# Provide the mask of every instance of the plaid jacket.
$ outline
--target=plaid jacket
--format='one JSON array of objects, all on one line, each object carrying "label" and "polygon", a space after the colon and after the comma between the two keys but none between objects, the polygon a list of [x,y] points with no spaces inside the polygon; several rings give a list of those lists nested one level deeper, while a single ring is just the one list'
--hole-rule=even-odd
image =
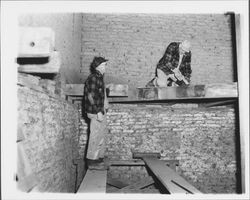
[{"label": "plaid jacket", "polygon": [[[158,63],[156,69],[160,69],[167,75],[175,73],[172,70],[176,68],[178,66],[179,60],[179,48],[180,42],[173,42],[171,43],[170,43],[165,52],[163,56]],[[181,64],[179,69],[181,73],[185,78],[188,82],[190,82],[191,72],[192,74],[191,65],[191,52],[189,52],[184,54],[182,59]]]},{"label": "plaid jacket", "polygon": [[[84,90],[84,104],[85,112],[87,113],[96,114],[99,112],[105,113],[104,112],[104,106],[105,90],[105,86],[103,76],[100,72],[96,71],[94,73],[90,74],[85,83]],[[89,94],[93,97],[94,103],[92,105],[88,98]]]}]

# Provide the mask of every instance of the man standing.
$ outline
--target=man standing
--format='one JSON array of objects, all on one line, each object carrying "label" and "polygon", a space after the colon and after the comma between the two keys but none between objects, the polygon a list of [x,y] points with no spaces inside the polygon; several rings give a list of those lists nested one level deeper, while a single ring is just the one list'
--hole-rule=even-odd
[{"label": "man standing", "polygon": [[189,85],[190,83],[190,79],[192,71],[191,68],[191,50],[190,52],[191,45],[189,41],[186,40],[182,42],[174,42],[170,43],[165,52],[163,56],[158,63],[156,69],[156,77],[148,83],[146,87],[155,87],[180,86]]},{"label": "man standing", "polygon": [[105,90],[104,77],[105,70],[108,60],[102,57],[94,57],[93,61],[90,66],[91,72],[85,83],[84,90],[84,103],[85,111],[87,115],[90,120],[90,132],[87,153],[86,157],[87,159],[87,164],[89,169],[102,170],[106,169],[104,162],[105,142],[105,138],[107,130],[106,125],[106,111],[108,104]]}]

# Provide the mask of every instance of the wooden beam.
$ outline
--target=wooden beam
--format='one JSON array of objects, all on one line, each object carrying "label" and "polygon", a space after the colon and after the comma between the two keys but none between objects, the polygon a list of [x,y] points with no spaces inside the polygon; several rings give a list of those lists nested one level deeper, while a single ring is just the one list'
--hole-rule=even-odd
[{"label": "wooden beam", "polygon": [[19,30],[19,57],[44,57],[49,56],[52,51],[53,51],[55,43],[55,36],[54,32],[51,28],[47,27],[20,27]]},{"label": "wooden beam", "polygon": [[218,98],[225,97],[223,98],[230,97],[238,97],[238,87],[237,82],[234,82],[230,84],[209,84],[205,86],[205,96],[203,97],[210,98]]},{"label": "wooden beam", "polygon": [[29,64],[19,65],[18,70],[18,72],[29,73],[50,73],[55,74],[53,73],[58,73],[61,65],[61,62],[60,53],[56,51],[53,51],[50,55],[48,63],[42,64]]},{"label": "wooden beam", "polygon": [[139,190],[144,188],[150,185],[154,184],[154,179],[153,181],[152,177],[148,176],[150,177],[146,177],[142,179],[141,180],[131,184],[127,186],[122,188],[123,189],[121,189],[116,192],[123,193],[128,193],[132,190]]},{"label": "wooden beam", "polygon": [[[109,84],[106,86],[107,92],[107,96],[110,97],[123,97],[128,96],[128,85],[114,84]],[[65,90],[65,94],[69,96],[83,96],[84,86],[84,84],[66,84]]]},{"label": "wooden beam", "polygon": [[121,181],[117,179],[112,178],[108,178],[107,180],[107,184],[120,189],[125,187],[129,185],[129,184],[123,181]]},{"label": "wooden beam", "polygon": [[[141,102],[166,100],[170,101],[177,100],[197,100],[210,99],[237,98],[238,96],[237,86],[237,82],[227,84],[217,84],[197,85],[181,87],[166,87],[162,88],[158,87],[154,88],[129,88],[127,97],[121,97],[116,96],[116,97],[109,96],[109,101],[112,103]],[[83,92],[84,84],[67,84],[65,91],[66,96],[83,96]]]},{"label": "wooden beam", "polygon": [[220,106],[225,105],[232,104],[236,102],[236,99],[230,99],[232,100],[220,101],[216,101],[211,103],[207,103],[202,106],[207,107]]},{"label": "wooden beam", "polygon": [[109,163],[110,166],[145,166],[145,163],[141,160],[110,160]]},{"label": "wooden beam", "polygon": [[236,83],[226,84],[217,84],[197,85],[193,85],[182,87],[167,87],[145,88],[138,88],[138,100],[152,100],[169,99],[173,99],[204,98],[211,98],[234,97],[238,97],[237,87],[237,83],[235,82]]},{"label": "wooden beam", "polygon": [[153,157],[160,158],[161,157],[160,153],[156,152],[151,152],[153,153],[149,152],[132,152],[133,156],[133,158],[137,159],[141,159],[143,157]]},{"label": "wooden beam", "polygon": [[106,190],[107,170],[88,170],[77,192],[78,193],[105,193],[106,191]]},{"label": "wooden beam", "polygon": [[[145,162],[144,162],[141,160],[110,160],[109,163],[110,166],[145,166]],[[166,165],[173,166],[177,166],[179,165],[179,161],[177,160],[162,160],[165,164]]]},{"label": "wooden beam", "polygon": [[147,157],[143,157],[143,159],[146,165],[149,167],[156,177],[164,186],[170,193],[186,193],[186,194],[190,193],[194,194],[195,193],[201,193],[200,191],[195,188],[195,187],[188,183],[185,179],[180,176],[173,170],[165,165],[164,162],[156,158],[152,157],[153,158]]},{"label": "wooden beam", "polygon": [[116,84],[109,84],[106,86],[107,90],[107,96],[110,97],[117,97],[119,96],[124,97],[128,96],[128,85]]}]

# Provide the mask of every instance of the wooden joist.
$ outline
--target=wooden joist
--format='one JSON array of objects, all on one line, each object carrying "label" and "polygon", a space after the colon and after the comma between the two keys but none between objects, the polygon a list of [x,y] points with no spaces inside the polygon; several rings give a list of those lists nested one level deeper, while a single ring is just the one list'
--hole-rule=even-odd
[{"label": "wooden joist", "polygon": [[112,97],[127,97],[128,95],[128,85],[116,84],[110,84],[105,87],[108,89],[107,96]]},{"label": "wooden joist", "polygon": [[[114,103],[138,102],[157,101],[165,100],[169,101],[178,100],[197,100],[201,101],[204,99],[235,99],[238,97],[237,82],[232,83],[224,84],[218,84],[196,85],[192,85],[184,87],[166,87],[162,88],[158,87],[154,88],[129,88],[127,96],[109,96],[109,102]],[[76,96],[83,97],[83,92],[84,84],[67,84],[65,91],[66,96]]]},{"label": "wooden joist", "polygon": [[[145,162],[144,162],[141,160],[110,160],[109,163],[110,166],[145,166]],[[179,161],[177,160],[161,160],[166,164],[164,165],[171,166],[177,166],[179,165]]]},{"label": "wooden joist", "polygon": [[109,163],[110,166],[145,166],[145,163],[141,160],[110,160]]},{"label": "wooden joist", "polygon": [[224,105],[233,104],[236,102],[236,99],[230,99],[232,100],[218,101],[214,102],[205,104],[202,106],[207,107],[220,106]]},{"label": "wooden joist", "polygon": [[47,63],[39,64],[29,64],[27,60],[26,62],[28,63],[26,64],[19,65],[18,70],[18,72],[29,73],[49,73],[53,74],[58,73],[61,65],[61,62],[60,53],[56,51],[53,51],[49,56],[48,62]]},{"label": "wooden joist", "polygon": [[105,193],[106,191],[106,190],[107,170],[88,170],[77,192],[78,193]]},{"label": "wooden joist", "polygon": [[[107,96],[110,97],[115,97],[120,96],[118,97],[128,96],[128,85],[114,84],[109,84],[106,86],[107,92]],[[84,84],[66,84],[65,91],[64,91],[67,96],[83,96],[84,86]]]},{"label": "wooden joist", "polygon": [[205,86],[205,97],[208,98],[213,98],[230,97],[238,97],[238,87],[237,82],[234,82],[230,84],[209,84]]},{"label": "wooden joist", "polygon": [[129,185],[129,184],[123,181],[117,180],[119,179],[110,178],[108,179],[107,180],[107,184],[117,188],[120,189],[125,187]]},{"label": "wooden joist", "polygon": [[132,191],[133,190],[140,190],[150,185],[154,184],[154,179],[153,181],[152,177],[148,176],[150,177],[146,177],[142,179],[141,180],[127,186],[122,188],[123,189],[121,189],[116,192],[123,193],[128,193]]},{"label": "wooden joist", "polygon": [[190,194],[202,193],[190,184],[183,178],[179,175],[173,170],[166,166],[163,161],[160,160],[154,157],[143,157],[143,159],[146,165],[149,167],[156,177],[168,191],[172,194],[178,194],[180,193]]},{"label": "wooden joist", "polygon": [[138,88],[138,99],[141,100],[155,100],[170,99],[201,98],[226,98],[231,97],[235,98],[238,97],[237,84],[235,81],[234,83],[228,84],[217,84],[197,85],[193,85],[182,87],[168,87],[146,88]]}]

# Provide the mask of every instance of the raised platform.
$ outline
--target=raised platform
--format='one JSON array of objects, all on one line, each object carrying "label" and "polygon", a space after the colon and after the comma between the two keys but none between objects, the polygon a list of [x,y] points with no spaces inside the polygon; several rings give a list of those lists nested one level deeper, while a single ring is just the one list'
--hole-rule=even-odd
[{"label": "raised platform", "polygon": [[[216,84],[198,85],[193,85],[182,87],[171,87],[139,88],[129,88],[126,94],[128,96],[116,96],[108,95],[109,101],[111,103],[123,103],[138,102],[159,101],[188,100],[198,100],[202,101],[204,99],[214,99],[223,100],[238,99],[238,86],[236,81],[232,83],[226,83],[224,84],[220,83]],[[64,93],[70,99],[82,100],[81,99],[83,95],[84,84],[67,84]]]}]

